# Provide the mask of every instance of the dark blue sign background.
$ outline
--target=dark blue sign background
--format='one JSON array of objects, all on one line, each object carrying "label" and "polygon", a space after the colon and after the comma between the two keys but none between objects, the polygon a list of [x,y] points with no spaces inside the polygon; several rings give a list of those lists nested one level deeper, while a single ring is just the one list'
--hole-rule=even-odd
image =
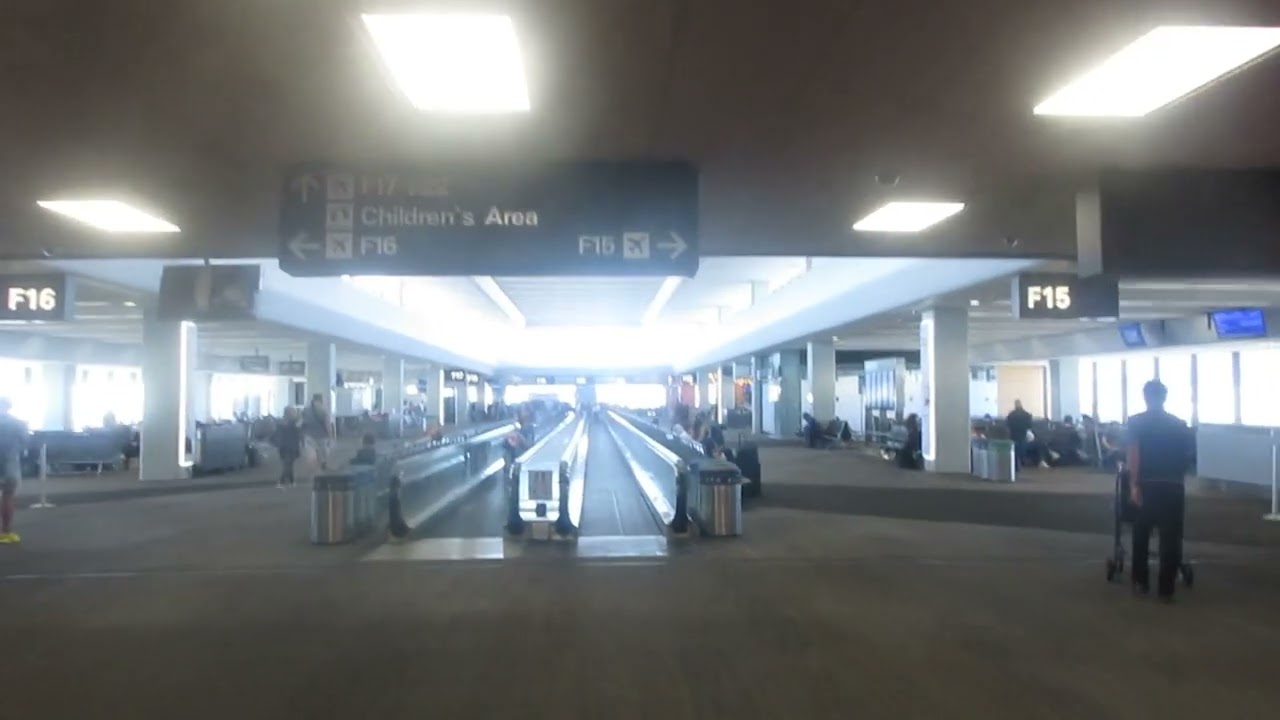
[{"label": "dark blue sign background", "polygon": [[619,164],[577,164],[530,170],[431,172],[418,169],[354,168],[318,165],[301,166],[286,175],[283,188],[280,257],[282,269],[295,276],[329,276],[349,274],[549,276],[562,275],[692,276],[697,271],[698,172],[691,166],[680,163],[627,163]]}]

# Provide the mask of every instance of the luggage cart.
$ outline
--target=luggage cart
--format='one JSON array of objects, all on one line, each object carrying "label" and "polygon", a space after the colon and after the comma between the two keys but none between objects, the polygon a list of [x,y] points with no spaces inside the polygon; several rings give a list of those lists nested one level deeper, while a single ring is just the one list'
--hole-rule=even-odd
[{"label": "luggage cart", "polygon": [[[1126,558],[1126,551],[1123,545],[1123,529],[1126,524],[1132,524],[1136,518],[1139,508],[1131,503],[1129,489],[1129,475],[1124,465],[1120,464],[1115,479],[1113,538],[1112,554],[1105,563],[1107,581],[1111,582],[1124,573]],[[1194,568],[1185,558],[1179,569],[1184,585],[1189,588],[1194,585]],[[1161,538],[1161,544],[1165,539]]]}]

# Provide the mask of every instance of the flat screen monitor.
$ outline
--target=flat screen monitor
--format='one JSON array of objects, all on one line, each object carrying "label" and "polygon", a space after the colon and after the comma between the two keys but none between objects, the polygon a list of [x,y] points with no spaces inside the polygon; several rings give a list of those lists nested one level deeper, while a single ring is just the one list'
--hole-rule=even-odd
[{"label": "flat screen monitor", "polygon": [[1239,339],[1264,337],[1268,334],[1263,310],[1259,308],[1240,308],[1217,311],[1210,313],[1210,317],[1219,339]]},{"label": "flat screen monitor", "polygon": [[1127,323],[1119,326],[1119,332],[1122,340],[1125,346],[1132,348],[1146,347],[1147,343],[1145,335],[1141,325],[1138,323]]}]

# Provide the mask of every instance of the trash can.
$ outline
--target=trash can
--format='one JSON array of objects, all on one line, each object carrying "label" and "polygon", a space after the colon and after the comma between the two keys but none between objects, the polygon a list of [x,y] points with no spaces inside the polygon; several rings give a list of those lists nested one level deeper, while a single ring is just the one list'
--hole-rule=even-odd
[{"label": "trash can", "polygon": [[316,476],[313,481],[310,538],[313,544],[338,544],[348,542],[356,536],[358,529],[360,499],[357,495],[356,488],[359,484],[351,474],[327,474]]},{"label": "trash can", "polygon": [[971,471],[974,476],[984,479],[988,479],[989,471],[989,465],[988,460],[989,452],[988,441],[984,439],[971,439]]},{"label": "trash can", "polygon": [[721,460],[709,459],[691,467],[690,471],[697,479],[696,518],[703,535],[719,537],[741,535],[743,530],[742,507],[742,473],[736,465]]},{"label": "trash can", "polygon": [[1014,444],[1011,440],[988,440],[988,446],[986,479],[999,482],[1015,482],[1017,470]]}]

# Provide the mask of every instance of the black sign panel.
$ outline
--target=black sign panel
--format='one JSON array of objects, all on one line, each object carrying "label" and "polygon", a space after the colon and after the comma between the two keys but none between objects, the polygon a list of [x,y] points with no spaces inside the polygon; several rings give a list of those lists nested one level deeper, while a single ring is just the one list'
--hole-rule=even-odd
[{"label": "black sign panel", "polygon": [[256,356],[242,356],[239,360],[239,364],[242,371],[252,373],[261,373],[265,374],[270,372],[270,358],[267,356],[254,355]]},{"label": "black sign panel", "polygon": [[0,319],[9,320],[44,321],[63,321],[69,319],[74,302],[73,293],[73,284],[65,274],[40,274],[36,275],[0,275],[0,296],[3,300],[0,310]]},{"label": "black sign panel", "polygon": [[1068,273],[1024,273],[1014,278],[1012,304],[1014,316],[1019,319],[1067,319],[1117,317],[1119,310],[1118,281],[1112,277],[1096,276],[1084,278]]},{"label": "black sign panel", "polygon": [[283,189],[280,260],[283,270],[295,276],[376,275],[483,275],[528,276],[587,275],[694,276],[698,266],[698,173],[692,166],[681,163],[636,163],[628,164],[578,164],[528,170],[434,172],[420,169],[355,168],[315,165],[299,167],[286,175]]},{"label": "black sign panel", "polygon": [[1102,174],[1096,193],[1083,193],[1077,201],[1079,267],[1082,274],[1104,273],[1123,276],[1186,277],[1273,277],[1280,274],[1280,168],[1244,170],[1182,170],[1114,171]]},{"label": "black sign panel", "polygon": [[158,310],[159,320],[221,321],[250,320],[255,318],[256,298],[261,284],[261,269],[259,265],[185,265],[165,267],[162,272]]},{"label": "black sign panel", "polygon": [[282,375],[297,377],[306,375],[306,365],[305,361],[301,361],[290,360],[279,362],[279,373]]}]

